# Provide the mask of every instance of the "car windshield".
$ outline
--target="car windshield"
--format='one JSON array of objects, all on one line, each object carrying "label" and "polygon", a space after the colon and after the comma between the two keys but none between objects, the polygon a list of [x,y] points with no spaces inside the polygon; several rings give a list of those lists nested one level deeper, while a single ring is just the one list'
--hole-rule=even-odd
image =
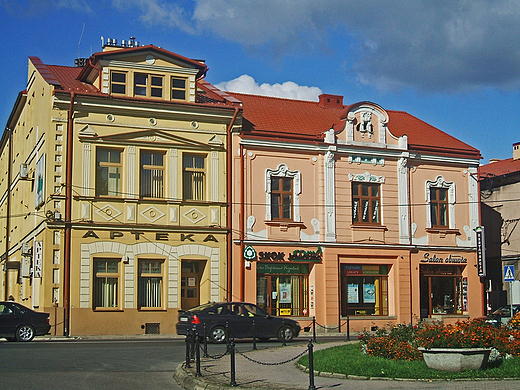
[{"label": "car windshield", "polygon": [[[503,306],[505,307],[501,307],[493,312],[492,314],[495,315],[509,317],[511,312],[511,307],[509,306]],[[513,313],[516,313],[518,310],[518,308],[514,306],[513,307]]]}]

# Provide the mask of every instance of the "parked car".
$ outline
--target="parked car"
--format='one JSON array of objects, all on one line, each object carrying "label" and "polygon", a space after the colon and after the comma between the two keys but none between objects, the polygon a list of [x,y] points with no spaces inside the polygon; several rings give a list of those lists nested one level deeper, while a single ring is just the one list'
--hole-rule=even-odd
[{"label": "parked car", "polygon": [[9,341],[19,341],[26,342],[30,341],[36,336],[44,335],[49,333],[51,326],[49,322],[49,314],[32,310],[18,303],[10,301],[0,301],[0,337],[4,337]]},{"label": "parked car", "polygon": [[176,327],[178,335],[186,335],[188,331],[195,329],[200,336],[204,338],[204,324],[206,330],[206,334],[210,341],[217,343],[222,343],[226,341],[226,324],[228,324],[229,337],[238,338],[250,338],[255,337],[262,341],[277,337],[281,341],[290,341],[299,334],[301,329],[298,322],[289,318],[272,316],[263,309],[256,305],[242,302],[230,302],[228,303],[207,303],[179,313],[178,320]]},{"label": "parked car", "polygon": [[[506,305],[508,306],[503,306],[494,311],[485,318],[485,322],[490,325],[496,326],[500,326],[506,324],[512,316],[511,313],[511,305]],[[520,309],[520,305],[512,305],[513,311],[513,317]]]}]

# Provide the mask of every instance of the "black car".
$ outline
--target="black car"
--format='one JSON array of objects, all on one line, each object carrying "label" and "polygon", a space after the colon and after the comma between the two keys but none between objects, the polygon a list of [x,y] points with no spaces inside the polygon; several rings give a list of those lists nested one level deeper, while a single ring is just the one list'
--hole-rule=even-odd
[{"label": "black car", "polygon": [[205,327],[206,335],[212,342],[223,343],[226,339],[226,324],[229,332],[229,337],[238,338],[250,338],[255,337],[262,341],[271,338],[277,338],[281,341],[289,341],[298,336],[301,329],[299,323],[293,319],[271,316],[263,309],[253,304],[241,302],[230,302],[226,303],[207,303],[179,313],[177,326],[177,334],[186,335],[188,331],[194,330],[203,338]]},{"label": "black car", "polygon": [[[508,306],[503,306],[494,311],[485,318],[485,322],[490,325],[497,326],[505,325],[511,318],[511,305],[506,305]],[[513,313],[513,317],[520,309],[520,305],[512,305]]]},{"label": "black car", "polygon": [[25,342],[30,341],[36,336],[49,334],[51,326],[49,322],[49,313],[37,312],[15,302],[9,301],[0,301],[0,337],[4,337],[9,341],[20,341]]}]

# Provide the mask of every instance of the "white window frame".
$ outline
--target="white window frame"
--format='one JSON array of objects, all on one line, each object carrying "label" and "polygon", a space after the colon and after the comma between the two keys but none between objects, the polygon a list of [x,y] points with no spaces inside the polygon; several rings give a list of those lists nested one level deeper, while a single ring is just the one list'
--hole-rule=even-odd
[{"label": "white window frame", "polygon": [[265,179],[266,201],[266,221],[273,221],[271,210],[271,181],[272,177],[288,177],[293,179],[293,222],[301,222],[301,217],[299,207],[299,200],[301,192],[301,173],[298,171],[290,171],[287,165],[282,163],[275,169],[266,169]]},{"label": "white window frame", "polygon": [[455,183],[446,181],[442,175],[440,175],[433,181],[427,180],[425,184],[426,193],[427,215],[426,214],[427,222],[427,227],[432,229],[431,210],[431,188],[440,188],[447,189],[448,201],[448,219],[449,229],[456,229],[455,218],[455,205],[456,201],[455,192]]}]

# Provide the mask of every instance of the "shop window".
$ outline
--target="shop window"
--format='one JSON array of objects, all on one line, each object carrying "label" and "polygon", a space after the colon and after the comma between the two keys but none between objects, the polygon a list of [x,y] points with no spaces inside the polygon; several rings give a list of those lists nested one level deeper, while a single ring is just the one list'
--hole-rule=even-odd
[{"label": "shop window", "polygon": [[430,201],[431,223],[431,227],[448,227],[448,210],[447,189],[443,188],[430,188]]},{"label": "shop window", "polygon": [[465,266],[424,265],[420,265],[420,296],[421,318],[427,318],[431,315],[458,314],[460,315],[467,310],[467,281],[462,275]]},{"label": "shop window", "polygon": [[309,264],[303,264],[259,263],[257,265],[257,305],[265,310],[272,315],[285,316],[306,316],[309,314],[308,285]]},{"label": "shop window", "polygon": [[184,78],[176,77],[172,77],[171,82],[171,99],[174,100],[186,100],[186,90],[187,80]]},{"label": "shop window", "polygon": [[121,161],[121,150],[102,148],[97,148],[96,161],[97,161],[96,172],[96,196],[121,196],[121,172],[122,168]]},{"label": "shop window", "polygon": [[290,171],[286,164],[280,164],[276,170],[270,169],[266,169],[266,190],[267,200],[266,221],[289,221],[300,222],[299,198],[301,191],[301,175],[299,171]]},{"label": "shop window", "polygon": [[117,308],[119,303],[119,265],[120,261],[117,259],[94,259],[94,287],[93,295],[94,309],[103,308]]},{"label": "shop window", "polygon": [[135,73],[134,78],[134,96],[141,96],[157,98],[163,98],[163,77],[161,76],[152,75],[141,73]]},{"label": "shop window", "polygon": [[293,179],[289,177],[271,177],[271,212],[272,220],[292,220],[292,195]]},{"label": "shop window", "polygon": [[162,274],[163,260],[158,260],[143,259],[139,261],[138,290],[138,308],[160,308],[162,305],[162,294],[163,278]]},{"label": "shop window", "polygon": [[123,72],[117,72],[113,71],[112,73],[111,71],[111,93],[114,94],[120,94],[124,95],[126,94],[126,90],[127,74]]},{"label": "shop window", "polygon": [[164,153],[158,152],[142,151],[141,154],[140,187],[140,197],[155,198],[164,198],[164,191],[163,193],[164,186]]},{"label": "shop window", "polygon": [[372,184],[356,182],[352,182],[352,220],[353,224],[380,224],[380,184]]},{"label": "shop window", "polygon": [[369,315],[388,316],[388,265],[343,264],[341,268],[342,270],[342,316],[364,316]]},{"label": "shop window", "polygon": [[205,184],[205,156],[186,154],[183,157],[183,196],[184,200],[204,200]]},{"label": "shop window", "polygon": [[426,180],[426,202],[428,206],[427,215],[427,228],[436,229],[455,229],[455,186],[454,182],[447,182],[440,174],[434,181]]}]

